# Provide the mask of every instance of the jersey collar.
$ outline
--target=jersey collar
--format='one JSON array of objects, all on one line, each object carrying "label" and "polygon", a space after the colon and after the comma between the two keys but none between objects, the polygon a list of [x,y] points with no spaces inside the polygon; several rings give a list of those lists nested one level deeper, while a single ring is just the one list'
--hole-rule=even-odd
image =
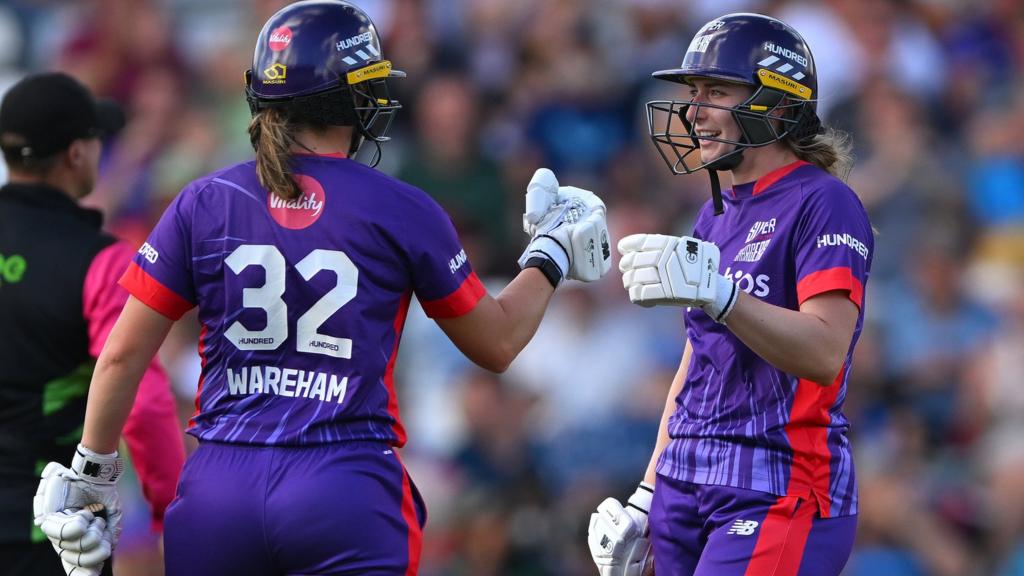
[{"label": "jersey collar", "polygon": [[783,177],[800,167],[809,163],[801,159],[776,169],[764,175],[757,180],[754,185],[752,195],[758,195]]},{"label": "jersey collar", "polygon": [[732,196],[735,198],[741,198],[758,195],[766,190],[788,174],[800,167],[810,163],[802,160],[798,160],[778,168],[762,176],[755,181],[734,185],[732,189]]}]

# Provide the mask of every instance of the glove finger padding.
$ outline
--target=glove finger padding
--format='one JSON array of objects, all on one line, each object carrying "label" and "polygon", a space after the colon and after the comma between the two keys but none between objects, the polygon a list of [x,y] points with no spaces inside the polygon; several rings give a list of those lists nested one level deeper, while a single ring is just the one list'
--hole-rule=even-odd
[{"label": "glove finger padding", "polygon": [[[44,469],[33,503],[34,520],[51,540],[61,540],[61,524],[48,515],[65,511],[73,512],[81,510],[90,504],[102,504],[106,516],[101,529],[104,539],[112,550],[120,535],[122,512],[115,482],[122,466],[116,455],[97,455],[88,451],[84,457],[77,453],[72,465],[91,471],[110,472],[105,478],[94,481],[84,479],[74,470],[54,462],[49,463]],[[80,521],[71,520],[72,524],[64,528],[66,537],[68,529],[81,529]],[[85,467],[84,460],[91,462],[99,461],[101,465]],[[77,545],[83,549],[88,549],[88,543],[83,541]],[[49,517],[50,521],[44,529],[44,523]]]},{"label": "glove finger padding", "polygon": [[559,187],[557,179],[552,171],[546,168],[537,169],[528,185],[525,200],[525,211],[523,215],[523,230],[532,237],[536,234],[537,226],[552,207],[558,200],[558,193]]},{"label": "glove finger padding", "polygon": [[80,552],[63,549],[54,544],[54,548],[63,562],[66,572],[69,576],[88,573],[87,572],[93,569],[97,575],[101,570],[104,562],[110,558],[111,554],[111,545],[109,541],[103,540],[100,545],[88,551]]},{"label": "glove finger padding", "polygon": [[637,252],[659,250],[663,248],[674,240],[678,240],[677,237],[655,234],[633,234],[623,238],[618,242],[617,249],[624,256],[630,252]]},{"label": "glove finger padding", "polygon": [[572,257],[568,278],[589,282],[600,279],[611,267],[610,239],[602,202],[602,209],[593,211],[581,222],[572,228],[570,238]]},{"label": "glove finger padding", "polygon": [[712,243],[689,237],[678,237],[650,234],[638,234],[625,237],[617,246],[622,256],[619,267],[623,275],[623,285],[629,295],[631,302],[644,306],[651,306],[663,304],[682,306],[704,306],[715,301],[717,294],[718,270],[720,255],[718,247]]},{"label": "glove finger padding", "polygon": [[40,523],[40,528],[48,537],[55,551],[60,558],[67,576],[98,576],[102,570],[103,564],[110,556],[112,549],[111,534],[107,529],[106,521],[101,517],[96,517],[87,510],[67,510],[47,514]]},{"label": "glove finger padding", "polygon": [[63,560],[62,559],[62,564],[67,576],[100,576],[103,566],[102,564],[94,567],[85,567],[76,565]]},{"label": "glove finger padding", "polygon": [[59,548],[72,551],[88,551],[99,545],[103,540],[107,524],[105,519],[96,517],[87,510],[66,510],[47,514],[40,525],[41,531]]}]

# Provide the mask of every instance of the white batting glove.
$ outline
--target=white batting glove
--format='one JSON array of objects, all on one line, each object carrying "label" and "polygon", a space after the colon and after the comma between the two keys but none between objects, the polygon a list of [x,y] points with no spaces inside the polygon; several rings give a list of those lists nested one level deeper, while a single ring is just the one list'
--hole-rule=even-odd
[{"label": "white batting glove", "polygon": [[723,322],[732,310],[738,298],[738,288],[732,280],[718,273],[720,254],[718,247],[713,243],[686,236],[678,237],[653,234],[635,234],[623,238],[617,246],[622,258],[618,266],[623,275],[623,284],[628,293],[631,302],[647,307],[659,305],[694,306],[700,307],[717,322]]},{"label": "white batting glove", "polygon": [[653,497],[653,485],[642,483],[629,499],[625,507],[615,498],[606,498],[591,516],[588,532],[588,543],[592,556],[601,576],[648,576],[653,574],[653,558],[649,536],[648,514]]},{"label": "white batting glove", "polygon": [[536,266],[542,270],[555,287],[564,278],[589,282],[601,278],[611,267],[610,238],[607,228],[605,204],[594,193],[583,189],[567,186],[559,187],[557,180],[550,170],[544,168],[537,170],[527,189],[526,210],[523,216],[524,231],[534,237],[518,261],[521,267]]},{"label": "white batting glove", "polygon": [[558,192],[559,184],[555,175],[549,168],[538,168],[527,186],[527,191],[525,197],[525,211],[523,215],[523,228],[525,233],[531,237],[536,234],[537,226],[554,205],[558,202]]},{"label": "white batting glove", "polygon": [[[82,568],[96,568],[97,572],[116,544],[120,533],[122,512],[115,483],[123,471],[123,462],[116,452],[109,454],[98,454],[79,444],[70,469],[52,461],[45,467],[33,503],[35,522],[54,545],[68,569],[68,564]],[[96,504],[101,505],[106,518],[95,519],[91,513],[76,515],[75,513]],[[103,532],[99,542],[91,535],[90,530]],[[98,556],[103,556],[95,563]]]},{"label": "white batting glove", "polygon": [[[68,576],[98,576],[101,572],[105,561],[110,557],[112,548],[109,533],[106,533],[106,520],[95,515],[86,509],[76,511],[68,510],[50,513],[45,516],[40,527],[46,533],[59,557]],[[57,534],[58,538],[50,537],[49,534]]]}]

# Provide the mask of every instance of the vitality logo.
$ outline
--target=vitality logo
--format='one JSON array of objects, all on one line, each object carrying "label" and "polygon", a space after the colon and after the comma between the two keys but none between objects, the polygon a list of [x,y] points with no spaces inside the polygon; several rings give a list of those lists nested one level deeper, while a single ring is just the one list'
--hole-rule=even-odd
[{"label": "vitality logo", "polygon": [[15,254],[6,257],[0,253],[0,287],[6,282],[12,284],[20,282],[24,275],[27,265],[27,261],[21,255]]},{"label": "vitality logo", "polygon": [[309,176],[301,174],[292,175],[297,182],[302,193],[301,197],[290,200],[284,200],[272,193],[268,194],[268,208],[271,215],[278,224],[289,229],[303,229],[317,221],[322,214],[326,204],[326,196],[323,186],[315,179]]}]

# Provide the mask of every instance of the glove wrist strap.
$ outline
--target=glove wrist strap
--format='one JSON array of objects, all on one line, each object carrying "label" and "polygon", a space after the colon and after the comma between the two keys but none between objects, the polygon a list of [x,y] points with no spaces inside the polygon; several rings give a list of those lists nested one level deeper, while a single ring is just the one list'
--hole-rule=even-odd
[{"label": "glove wrist strap", "polygon": [[84,480],[98,484],[115,484],[123,472],[124,464],[116,451],[109,454],[99,454],[85,447],[81,444],[78,444],[71,466],[73,471]]},{"label": "glove wrist strap", "polygon": [[648,514],[650,509],[653,498],[654,487],[642,481],[637,489],[627,502],[627,506],[632,507],[640,511],[644,514]]},{"label": "glove wrist strap", "polygon": [[734,308],[739,296],[739,290],[735,282],[723,275],[719,274],[716,280],[716,293],[714,301],[706,305],[706,311],[712,319],[719,323],[724,324],[728,316]]},{"label": "glove wrist strap", "polygon": [[535,256],[529,258],[524,265],[523,269],[534,267],[539,269],[541,272],[551,284],[556,289],[562,279],[562,274],[557,265],[552,261],[542,256]]}]

